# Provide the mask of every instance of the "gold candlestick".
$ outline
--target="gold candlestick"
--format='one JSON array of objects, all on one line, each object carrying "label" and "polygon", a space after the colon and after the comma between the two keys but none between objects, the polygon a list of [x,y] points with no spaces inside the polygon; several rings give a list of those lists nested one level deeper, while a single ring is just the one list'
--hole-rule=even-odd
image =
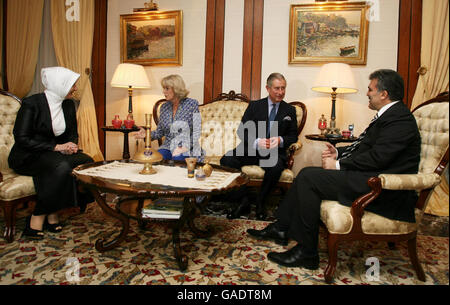
[{"label": "gold candlestick", "polygon": [[151,120],[152,114],[145,114],[145,119],[146,123],[145,127],[146,129],[145,148],[135,154],[133,160],[144,164],[144,169],[138,173],[144,175],[148,175],[155,174],[157,171],[152,167],[152,163],[161,161],[163,158],[161,154],[156,150],[151,148]]}]

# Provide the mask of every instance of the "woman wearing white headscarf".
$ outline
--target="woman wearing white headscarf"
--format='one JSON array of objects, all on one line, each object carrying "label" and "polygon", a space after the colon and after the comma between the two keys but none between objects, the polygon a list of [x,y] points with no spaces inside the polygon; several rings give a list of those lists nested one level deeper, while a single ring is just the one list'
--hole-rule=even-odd
[{"label": "woman wearing white headscarf", "polygon": [[59,221],[57,211],[68,207],[77,206],[83,211],[87,203],[94,201],[90,195],[78,191],[76,180],[71,174],[73,168],[81,164],[93,162],[92,158],[80,151],[77,144],[78,138],[75,104],[71,99],[77,88],[75,84],[80,75],[68,69],[61,67],[42,68],[41,74],[42,82],[46,89],[43,93],[37,94],[24,99],[17,115],[13,133],[14,133],[15,143],[11,150],[8,161],[10,167],[19,174],[33,177],[37,198],[37,202],[32,215],[27,219],[25,229],[22,236],[40,239],[44,236],[43,229],[53,232],[59,232],[63,229]]}]

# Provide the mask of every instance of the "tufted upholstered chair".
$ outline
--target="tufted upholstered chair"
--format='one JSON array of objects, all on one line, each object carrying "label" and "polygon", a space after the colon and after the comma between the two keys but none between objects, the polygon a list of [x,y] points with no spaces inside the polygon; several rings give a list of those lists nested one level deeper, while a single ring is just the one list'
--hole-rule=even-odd
[{"label": "tufted upholstered chair", "polygon": [[[418,174],[401,175],[389,174],[382,174],[377,177],[372,177],[367,181],[372,190],[370,193],[362,196],[354,201],[352,207],[343,206],[336,201],[322,201],[321,208],[321,219],[328,232],[328,244],[329,260],[325,272],[325,279],[327,283],[331,283],[337,265],[337,250],[339,242],[343,241],[364,240],[388,241],[391,249],[395,242],[407,241],[410,259],[419,280],[425,281],[425,275],[418,259],[416,247],[416,236],[421,219],[432,191],[441,182],[441,176],[449,160],[449,98],[447,92],[417,107],[413,112],[417,122],[421,136],[421,157]],[[410,223],[388,219],[370,212],[365,212],[364,210],[384,189],[389,190],[416,190],[419,196],[415,209],[416,223]]]},{"label": "tufted upholstered chair", "polygon": [[[236,94],[234,90],[227,93],[222,93],[211,101],[199,106],[199,110],[202,118],[202,132],[200,142],[202,148],[206,153],[206,160],[213,164],[220,164],[220,158],[228,151],[236,147],[241,142],[236,132],[250,100],[244,94]],[[294,162],[294,157],[298,152],[302,146],[300,139],[288,148],[288,157],[287,168],[283,171],[278,184],[285,192],[287,190],[295,178],[292,169]],[[264,171],[260,166],[242,166],[242,172],[246,173],[250,179],[249,186],[260,186],[264,176]],[[306,122],[307,112],[306,106],[301,102],[291,102],[290,104],[295,106],[297,115],[298,136],[299,136]],[[155,104],[153,110],[153,115],[156,125],[159,123],[159,109],[166,100],[162,99]]]},{"label": "tufted upholstered chair", "polygon": [[21,103],[20,99],[10,93],[0,90],[0,179],[0,205],[3,210],[3,214],[5,218],[5,225],[4,236],[9,243],[14,240],[16,217],[16,210],[18,206],[24,203],[35,200],[35,191],[32,177],[28,176],[22,176],[15,173],[8,165],[8,158],[11,147],[14,144],[13,129],[17,113],[20,107]]}]

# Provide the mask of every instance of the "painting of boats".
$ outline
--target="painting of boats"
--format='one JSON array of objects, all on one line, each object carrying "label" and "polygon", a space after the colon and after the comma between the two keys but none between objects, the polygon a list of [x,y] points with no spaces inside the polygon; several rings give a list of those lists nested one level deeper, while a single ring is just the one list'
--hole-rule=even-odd
[{"label": "painting of boats", "polygon": [[355,46],[353,45],[354,46],[349,46],[341,48],[340,49],[340,54],[341,56],[345,56],[351,54],[355,52]]},{"label": "painting of boats", "polygon": [[182,65],[182,11],[166,11],[162,12],[157,11],[135,14],[121,15],[121,58],[122,62],[133,63],[144,65]]},{"label": "painting of boats", "polygon": [[337,4],[333,3],[302,5],[291,5],[291,21],[289,55],[289,63],[343,62],[351,64],[366,64],[368,26],[368,22],[365,17],[366,11],[366,6],[365,2],[353,2],[351,3]]}]

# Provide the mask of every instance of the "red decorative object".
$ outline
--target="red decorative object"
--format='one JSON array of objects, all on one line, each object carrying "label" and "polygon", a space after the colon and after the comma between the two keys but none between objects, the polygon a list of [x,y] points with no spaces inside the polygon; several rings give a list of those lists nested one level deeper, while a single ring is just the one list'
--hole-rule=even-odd
[{"label": "red decorative object", "polygon": [[319,120],[318,124],[318,128],[321,132],[322,136],[324,134],[326,129],[327,129],[327,121],[324,115],[322,114],[321,118]]},{"label": "red decorative object", "polygon": [[134,124],[133,116],[132,114],[128,114],[127,118],[128,119],[124,120],[124,124],[127,129],[129,129],[133,128]]},{"label": "red decorative object", "polygon": [[122,124],[122,120],[120,120],[119,115],[115,115],[115,117],[112,121],[112,123],[113,127],[117,129],[121,128]]},{"label": "red decorative object", "polygon": [[345,131],[342,131],[342,134],[343,138],[349,138],[351,135],[351,131],[347,130],[343,130]]}]

